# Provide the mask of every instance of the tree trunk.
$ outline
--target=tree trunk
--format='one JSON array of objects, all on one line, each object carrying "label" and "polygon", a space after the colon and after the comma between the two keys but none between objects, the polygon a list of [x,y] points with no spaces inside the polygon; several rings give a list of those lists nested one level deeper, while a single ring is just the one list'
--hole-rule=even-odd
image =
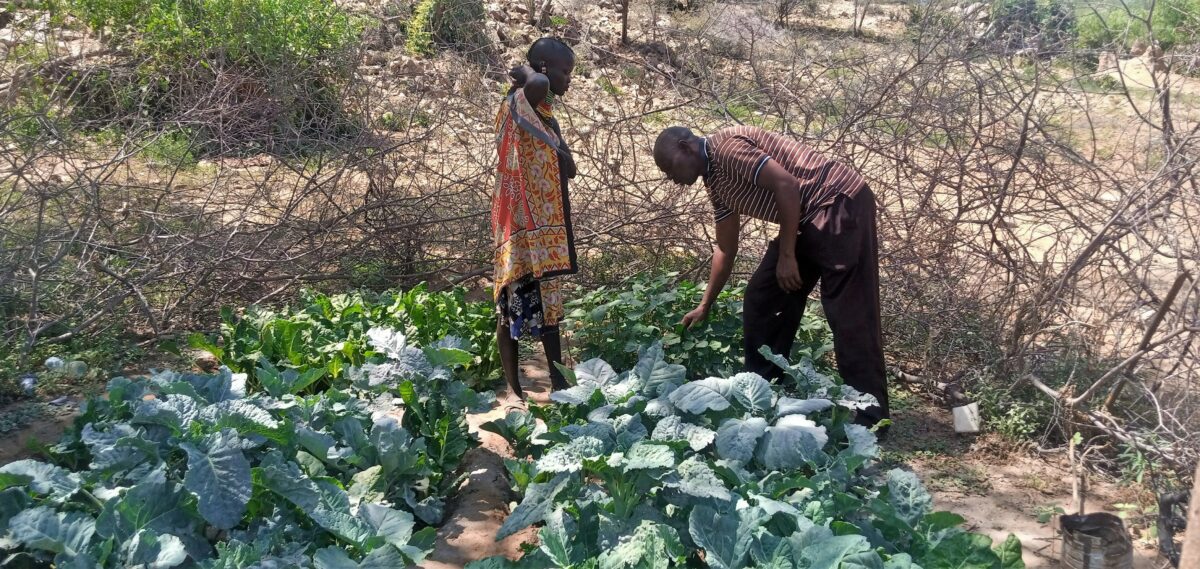
[{"label": "tree trunk", "polygon": [[628,23],[629,5],[631,0],[621,0],[621,21],[622,25],[621,30],[621,40],[622,44],[628,44]]},{"label": "tree trunk", "polygon": [[1179,566],[1181,568],[1189,568],[1200,567],[1200,464],[1198,464],[1194,479],[1190,500],[1187,527],[1183,545],[1182,555]]}]

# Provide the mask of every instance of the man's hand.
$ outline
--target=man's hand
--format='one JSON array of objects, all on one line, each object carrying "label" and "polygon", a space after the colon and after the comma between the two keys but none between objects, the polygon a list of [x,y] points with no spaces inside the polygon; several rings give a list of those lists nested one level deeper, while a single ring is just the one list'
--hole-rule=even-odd
[{"label": "man's hand", "polygon": [[523,87],[536,72],[529,65],[519,65],[511,69],[509,75],[514,86],[518,88]]},{"label": "man's hand", "polygon": [[702,304],[685,315],[680,323],[686,328],[684,329],[689,329],[696,324],[706,319],[710,309],[706,306]]},{"label": "man's hand", "polygon": [[776,271],[777,280],[780,286],[784,291],[791,292],[795,292],[802,289],[803,283],[799,273],[797,261],[794,256],[786,255],[781,254],[777,262]]}]

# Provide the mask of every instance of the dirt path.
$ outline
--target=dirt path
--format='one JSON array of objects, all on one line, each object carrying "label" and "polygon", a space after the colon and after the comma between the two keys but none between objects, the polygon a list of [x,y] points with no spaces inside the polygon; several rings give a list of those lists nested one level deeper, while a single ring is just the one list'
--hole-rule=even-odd
[{"label": "dirt path", "polygon": [[[468,562],[503,554],[513,560],[521,556],[521,543],[536,543],[536,528],[528,528],[500,542],[495,541],[494,537],[510,511],[509,504],[519,499],[510,490],[503,459],[513,457],[508,443],[498,435],[478,429],[481,424],[504,417],[505,411],[498,402],[490,412],[482,414],[469,414],[467,418],[472,432],[479,434],[480,447],[471,450],[464,459],[463,471],[471,474],[459,489],[444,523],[438,530],[438,539],[434,550],[424,563],[418,566],[424,569],[440,569],[461,568]],[[549,402],[549,381],[545,360],[541,359],[523,363],[521,371],[527,396],[539,403]],[[498,400],[502,400],[508,391],[498,391]]]},{"label": "dirt path", "polygon": [[[78,413],[78,406],[75,401],[67,406],[53,410],[48,414],[35,418],[22,427],[0,434],[0,465],[31,457],[34,453],[33,447],[38,443],[49,444],[56,442]],[[19,405],[19,404],[5,406],[0,411],[0,416]]]}]

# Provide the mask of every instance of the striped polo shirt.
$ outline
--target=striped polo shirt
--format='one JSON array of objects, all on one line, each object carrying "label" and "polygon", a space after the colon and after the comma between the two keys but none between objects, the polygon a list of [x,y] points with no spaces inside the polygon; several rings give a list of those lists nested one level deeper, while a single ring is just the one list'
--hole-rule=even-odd
[{"label": "striped polo shirt", "polygon": [[752,126],[738,126],[719,130],[702,140],[702,147],[708,166],[704,182],[718,222],[736,213],[778,224],[775,196],[771,189],[757,185],[758,175],[768,160],[774,160],[798,180],[802,207],[801,224],[811,221],[822,208],[832,204],[838,195],[854,196],[864,184],[864,180],[851,168],[821,155],[811,148],[787,137]]}]

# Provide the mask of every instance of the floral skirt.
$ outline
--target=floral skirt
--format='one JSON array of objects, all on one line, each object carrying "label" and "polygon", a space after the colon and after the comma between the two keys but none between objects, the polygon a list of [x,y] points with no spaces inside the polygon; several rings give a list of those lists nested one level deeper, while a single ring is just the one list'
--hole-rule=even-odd
[{"label": "floral skirt", "polygon": [[497,302],[497,312],[500,323],[508,328],[513,339],[517,339],[526,334],[539,337],[544,329],[556,328],[564,313],[563,302],[558,281],[554,279],[541,281],[529,278],[505,287]]}]

